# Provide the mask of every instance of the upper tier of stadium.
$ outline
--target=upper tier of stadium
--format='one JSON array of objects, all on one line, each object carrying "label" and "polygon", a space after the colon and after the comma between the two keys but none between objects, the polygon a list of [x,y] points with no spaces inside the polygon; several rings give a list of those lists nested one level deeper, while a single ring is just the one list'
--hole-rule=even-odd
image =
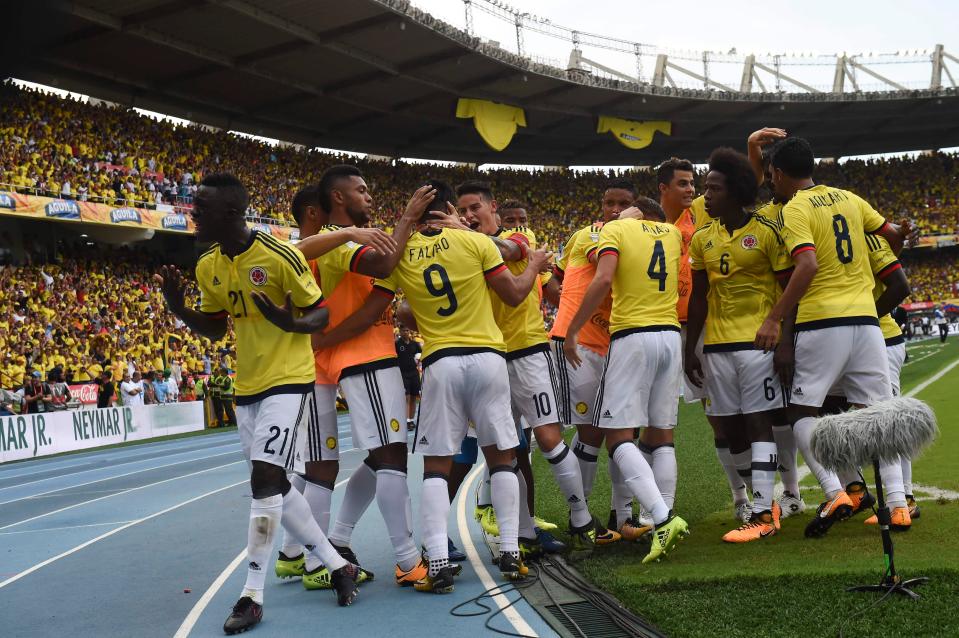
[{"label": "upper tier of stadium", "polygon": [[[543,64],[495,46],[416,9],[406,0],[291,0],[280,3],[263,0],[80,0],[62,5],[63,35],[49,46],[36,47],[15,72],[21,78],[177,116],[224,129],[242,130],[313,147],[318,145],[391,157],[414,157],[482,163],[493,162],[551,165],[652,165],[673,154],[702,162],[714,147],[740,143],[750,131],[772,123],[815,140],[818,154],[828,157],[959,146],[959,90],[933,84],[927,89],[872,92],[762,92],[680,88],[666,85],[667,59],[654,83],[632,82]],[[523,108],[526,122],[503,152],[492,151],[474,130],[472,121],[455,117],[458,98],[490,100]],[[671,131],[643,149],[627,149],[611,135],[596,133],[600,116],[671,123]]]}]

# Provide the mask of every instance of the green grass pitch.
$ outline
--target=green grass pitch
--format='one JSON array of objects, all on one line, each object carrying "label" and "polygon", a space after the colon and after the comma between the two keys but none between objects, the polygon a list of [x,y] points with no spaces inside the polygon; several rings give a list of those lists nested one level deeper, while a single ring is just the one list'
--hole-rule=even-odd
[{"label": "green grass pitch", "polygon": [[[785,520],[778,536],[741,546],[722,543],[721,536],[735,525],[726,479],[716,459],[710,429],[699,405],[681,405],[676,436],[679,477],[676,511],[689,522],[692,535],[661,563],[645,566],[640,563],[648,546],[623,543],[598,549],[592,559],[577,566],[587,577],[671,636],[695,637],[774,636],[836,636],[845,617],[878,599],[876,594],[846,593],[845,587],[878,581],[884,568],[878,529],[863,525],[864,514],[834,527],[825,539],[804,539],[803,528],[823,496],[812,476],[803,480],[806,514]],[[923,598],[915,602],[897,597],[849,621],[844,628],[845,636],[959,636],[955,615],[959,598],[959,500],[959,409],[959,365],[916,395],[931,405],[939,418],[941,438],[914,463],[914,479],[916,491],[922,511],[910,532],[894,535],[897,569],[905,577],[927,575],[933,580],[917,589]],[[959,339],[953,337],[943,346],[936,340],[911,345],[902,376],[902,390],[905,394],[959,358]],[[565,526],[567,510],[542,456],[535,454],[537,515]],[[601,457],[590,508],[604,522],[609,510],[609,487],[605,455]]]}]

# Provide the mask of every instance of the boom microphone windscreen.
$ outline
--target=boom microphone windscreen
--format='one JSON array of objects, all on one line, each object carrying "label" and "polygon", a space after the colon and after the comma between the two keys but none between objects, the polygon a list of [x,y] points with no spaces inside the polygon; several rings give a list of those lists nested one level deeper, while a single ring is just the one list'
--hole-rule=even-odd
[{"label": "boom microphone windscreen", "polygon": [[938,429],[935,414],[927,404],[915,398],[896,397],[867,407],[820,418],[812,437],[812,448],[817,460],[826,468],[836,470],[843,468],[872,465],[874,458],[884,462],[893,462],[901,455],[911,458],[917,455],[937,437]]}]

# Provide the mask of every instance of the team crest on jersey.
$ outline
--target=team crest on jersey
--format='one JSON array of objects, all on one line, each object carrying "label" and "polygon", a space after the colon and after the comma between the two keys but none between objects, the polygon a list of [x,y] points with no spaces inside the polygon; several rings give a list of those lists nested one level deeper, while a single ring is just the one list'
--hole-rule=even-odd
[{"label": "team crest on jersey", "polygon": [[395,432],[399,432],[400,426],[400,424],[398,420],[394,418],[393,417],[390,421],[390,425],[391,429]]},{"label": "team crest on jersey", "polygon": [[326,446],[331,450],[335,449],[337,444],[337,441],[335,437],[328,437],[326,440]]},{"label": "team crest on jersey", "polygon": [[585,415],[588,409],[587,403],[583,402],[578,402],[575,406],[576,412],[581,415]]},{"label": "team crest on jersey", "polygon": [[599,233],[597,232],[591,232],[590,235],[591,241],[594,242],[598,241],[599,237]]},{"label": "team crest on jersey", "polygon": [[252,284],[256,286],[262,286],[266,284],[268,280],[267,272],[263,267],[255,266],[249,270],[249,278]]},{"label": "team crest on jersey", "polygon": [[743,237],[741,241],[741,245],[743,249],[749,250],[753,249],[757,247],[759,242],[756,236],[751,234],[748,234]]}]

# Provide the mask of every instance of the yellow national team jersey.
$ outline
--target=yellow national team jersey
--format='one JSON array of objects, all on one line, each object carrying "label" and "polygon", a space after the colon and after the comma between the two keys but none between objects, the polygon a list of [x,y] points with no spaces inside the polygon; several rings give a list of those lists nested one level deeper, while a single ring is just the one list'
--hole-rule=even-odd
[{"label": "yellow national team jersey", "polygon": [[[882,236],[867,235],[866,240],[869,250],[869,258],[871,270],[874,276],[873,299],[878,300],[886,288],[883,280],[892,273],[903,268],[886,240]],[[900,327],[889,313],[879,318],[879,324],[887,345],[895,345],[904,341]]]},{"label": "yellow national team jersey", "polygon": [[[502,332],[506,343],[507,358],[516,358],[537,350],[548,350],[547,340],[541,307],[541,288],[535,285],[520,306],[512,307],[503,302],[495,293],[491,295],[492,306],[495,320]],[[520,260],[505,263],[514,276],[522,274],[528,265],[528,253],[537,247],[535,235],[528,227],[520,226],[512,229],[500,229],[493,236],[500,239],[516,242],[522,250],[522,256]]]},{"label": "yellow national team jersey", "polygon": [[391,294],[402,288],[413,312],[419,332],[424,338],[423,363],[427,364],[444,355],[488,351],[504,353],[506,348],[501,331],[494,319],[489,289],[485,279],[506,270],[501,254],[490,237],[477,232],[449,229],[435,231],[415,232],[407,243],[403,257],[389,277],[377,281],[375,286]]},{"label": "yellow national team jersey", "polygon": [[679,329],[677,309],[678,293],[678,274],[682,249],[682,237],[679,229],[670,224],[643,220],[626,219],[611,221],[603,226],[599,238],[598,259],[608,253],[617,253],[619,261],[612,283],[612,308],[610,320],[611,338],[638,331],[664,329]]},{"label": "yellow national team jersey", "polygon": [[781,211],[782,237],[792,257],[806,250],[815,250],[818,270],[808,290],[799,303],[796,330],[808,330],[839,325],[878,324],[872,292],[874,282],[869,263],[865,234],[877,231],[886,223],[883,217],[861,198],[852,192],[821,185],[798,191]]},{"label": "yellow national team jersey", "polygon": [[777,274],[782,274],[792,268],[792,262],[779,235],[776,223],[754,212],[743,226],[730,234],[717,218],[695,233],[690,245],[691,268],[695,271],[706,271],[709,280],[708,301],[708,312],[705,325],[704,351],[711,352],[752,349],[756,333],[775,303],[778,296]]},{"label": "yellow national team jersey", "polygon": [[299,251],[267,234],[253,230],[245,250],[232,259],[221,252],[220,246],[216,244],[199,258],[196,268],[196,275],[201,295],[199,311],[212,315],[232,315],[236,338],[237,362],[235,387],[237,404],[250,404],[272,394],[311,391],[316,377],[309,335],[283,331],[261,315],[251,296],[252,291],[264,291],[273,302],[282,305],[287,291],[291,291],[293,304],[301,309],[313,308],[323,303],[323,297],[303,256]]}]

